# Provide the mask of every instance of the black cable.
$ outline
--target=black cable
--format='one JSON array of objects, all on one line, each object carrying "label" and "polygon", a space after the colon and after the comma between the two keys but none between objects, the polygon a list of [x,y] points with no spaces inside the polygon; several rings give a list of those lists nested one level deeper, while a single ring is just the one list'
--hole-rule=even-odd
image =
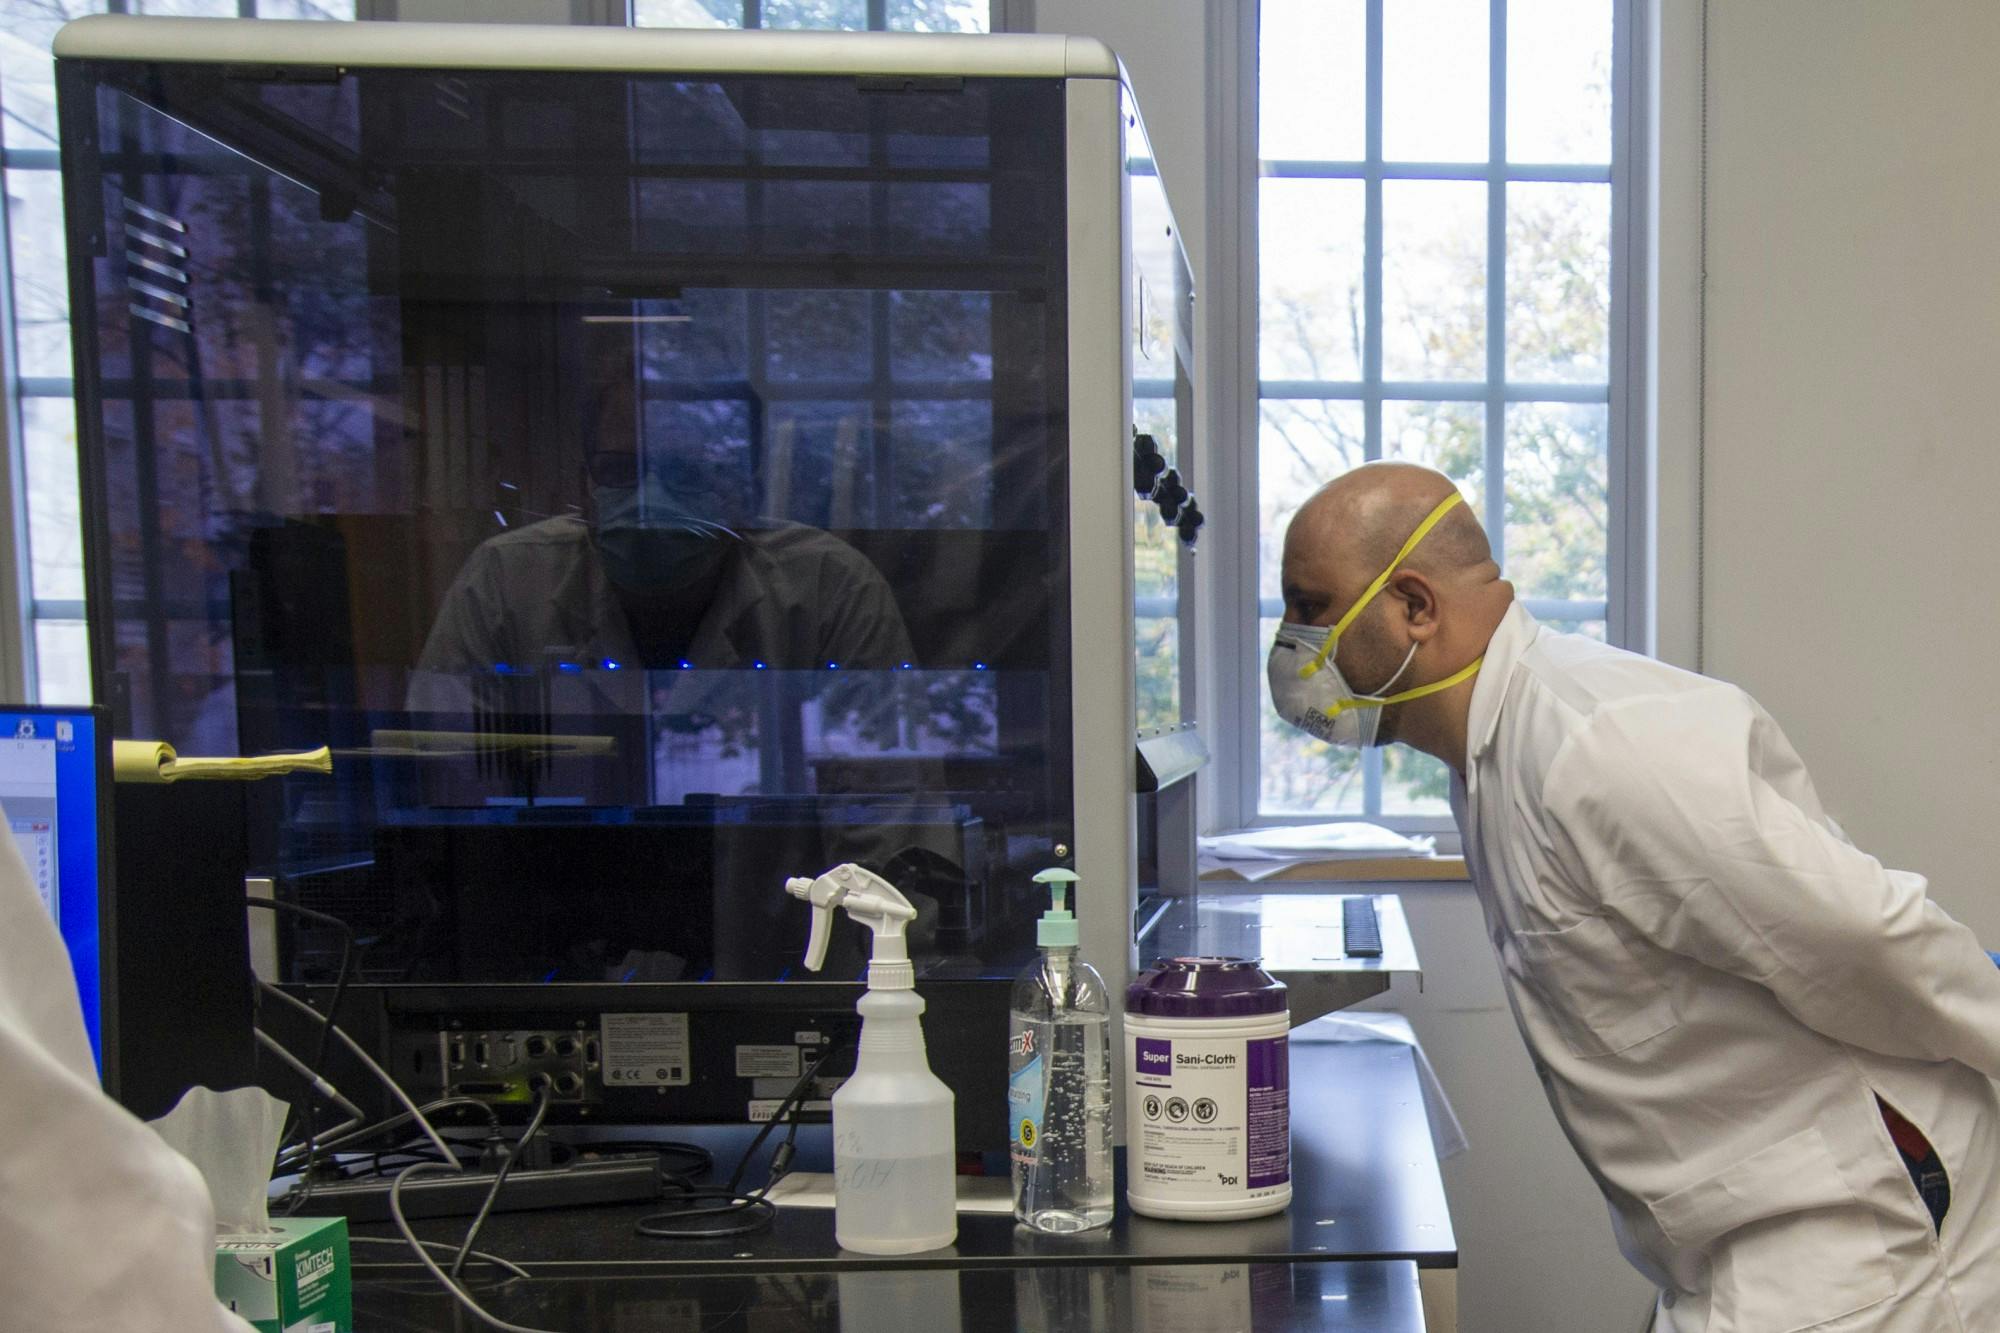
[{"label": "black cable", "polygon": [[[375,1124],[360,1127],[343,1134],[331,1137],[321,1146],[329,1151],[345,1147],[414,1120],[413,1114],[407,1110]],[[478,1098],[455,1096],[447,1096],[424,1104],[418,1109],[427,1117],[440,1111],[460,1107],[476,1109],[482,1113],[493,1131],[497,1133],[499,1129],[499,1119],[492,1105]]]},{"label": "black cable", "polygon": [[[470,1253],[472,1258],[505,1271],[508,1275],[506,1282],[531,1277],[528,1270],[505,1258],[482,1251],[475,1250]],[[403,1246],[407,1242],[399,1238],[351,1235],[348,1239],[349,1244],[367,1244]],[[449,1242],[435,1241],[419,1241],[425,1249],[453,1251],[454,1247]]]},{"label": "black cable", "polygon": [[420,1162],[405,1168],[392,1182],[389,1193],[389,1207],[393,1221],[422,1264],[463,1309],[490,1327],[505,1333],[556,1333],[556,1331],[514,1324],[490,1314],[449,1274],[426,1251],[426,1243],[416,1236],[402,1207],[401,1190],[406,1181],[421,1173],[448,1169],[438,1164]]},{"label": "black cable", "polygon": [[451,1277],[456,1279],[504,1184],[515,1164],[525,1154],[542,1127],[553,1102],[553,1088],[544,1085],[533,1116],[512,1152],[500,1163],[491,1186],[470,1226],[450,1269]]},{"label": "black cable", "polygon": [[[805,1096],[818,1074],[840,1047],[828,1046],[808,1067],[746,1148],[725,1187],[712,1189],[683,1186],[684,1206],[642,1218],[634,1225],[638,1235],[666,1239],[719,1239],[754,1233],[770,1226],[778,1209],[765,1196],[791,1169]],[[753,1157],[781,1120],[785,1120],[790,1111],[787,1136],[774,1153],[766,1182],[756,1190],[745,1194],[739,1187]],[[742,1220],[702,1226],[700,1220],[734,1217]]]},{"label": "black cable", "polygon": [[[464,1310],[501,1333],[557,1333],[502,1321],[488,1312],[429,1256],[424,1242],[416,1236],[402,1207],[401,1187],[410,1177],[429,1171],[463,1171],[463,1166],[421,1161],[408,1166],[391,1181],[388,1206],[395,1225],[422,1264]],[[424,1113],[385,1069],[344,1031],[337,1028],[330,1015],[322,1015],[308,1005],[276,987],[260,982],[259,990],[323,1024],[412,1114],[427,1138],[442,1151],[449,1152]]]},{"label": "black cable", "polygon": [[[661,1160],[660,1171],[663,1178],[691,1187],[696,1179],[710,1171],[714,1164],[713,1154],[707,1149],[695,1144],[669,1140],[609,1139],[562,1144],[571,1161],[587,1153],[623,1153],[644,1152],[651,1153]],[[690,1165],[685,1169],[669,1169],[665,1160],[674,1157],[685,1158]]]},{"label": "black cable", "polygon": [[[314,1080],[323,1081],[335,1021],[349,981],[354,945],[354,932],[347,923],[334,916],[293,903],[245,895],[246,906],[295,916],[332,927],[339,932],[342,940],[341,957],[333,995],[328,1006],[326,1024],[322,1027],[311,1068]],[[317,1133],[320,1092],[312,1081],[308,1081],[303,1118],[306,1125],[307,1156],[300,1178],[302,1187],[292,1206],[294,1211],[310,1197],[318,1153]]]}]

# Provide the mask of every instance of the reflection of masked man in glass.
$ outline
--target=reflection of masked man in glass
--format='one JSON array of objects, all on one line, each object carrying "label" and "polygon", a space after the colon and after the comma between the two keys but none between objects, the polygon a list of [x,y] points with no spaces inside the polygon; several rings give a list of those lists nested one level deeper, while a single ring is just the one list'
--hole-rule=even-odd
[{"label": "reflection of masked man in glass", "polygon": [[[496,737],[574,736],[611,742],[615,749],[538,762],[530,747],[483,749],[474,762],[430,766],[423,774],[424,804],[476,805],[496,796],[605,805],[706,806],[693,798],[800,797],[816,791],[802,748],[808,722],[837,716],[860,696],[893,714],[898,693],[864,672],[902,668],[914,657],[904,620],[884,576],[858,550],[823,530],[757,514],[748,440],[720,411],[706,429],[698,406],[675,413],[681,429],[653,429],[644,448],[634,451],[629,388],[614,387],[599,399],[596,427],[586,429],[581,512],[543,519],[490,537],[471,552],[443,597],[408,690],[419,727],[476,733],[489,748]],[[716,837],[712,856],[668,875],[709,875],[728,897],[787,873],[853,860],[883,867],[907,842],[888,809],[861,824],[837,821],[815,828],[816,813],[800,809],[788,823]],[[710,961],[719,976],[765,976],[783,926],[782,903],[774,898],[718,921]],[[620,943],[580,940],[562,964],[580,974],[675,976],[688,950],[667,931],[628,955]],[[938,908],[926,898],[912,939],[925,939]]]},{"label": "reflection of masked man in glass", "polygon": [[503,669],[543,671],[565,664],[591,672],[638,667],[709,670],[766,666],[772,669],[895,668],[910,658],[909,638],[894,598],[875,566],[849,545],[814,527],[747,515],[748,503],[732,500],[698,440],[640,453],[618,447],[595,450],[587,460],[589,488],[585,514],[554,517],[490,538],[474,551],[447,593],[425,645],[411,692],[411,705],[421,710],[452,710],[470,704],[465,675]]}]

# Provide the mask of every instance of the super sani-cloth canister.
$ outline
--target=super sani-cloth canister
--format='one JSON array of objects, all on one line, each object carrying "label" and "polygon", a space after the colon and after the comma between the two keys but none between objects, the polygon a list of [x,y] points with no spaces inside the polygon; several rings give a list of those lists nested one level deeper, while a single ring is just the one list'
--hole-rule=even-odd
[{"label": "super sani-cloth canister", "polygon": [[1254,959],[1186,956],[1163,961],[1141,973],[1127,988],[1125,1029],[1129,1178],[1128,1201],[1135,1212],[1155,1218],[1186,1220],[1233,1220],[1281,1212],[1291,1200],[1287,1033],[1290,1025],[1284,985],[1263,971]]}]

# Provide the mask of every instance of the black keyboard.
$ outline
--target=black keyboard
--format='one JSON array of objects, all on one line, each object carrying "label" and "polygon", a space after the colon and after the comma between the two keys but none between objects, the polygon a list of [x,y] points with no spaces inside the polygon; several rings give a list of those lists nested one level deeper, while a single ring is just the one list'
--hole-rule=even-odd
[{"label": "black keyboard", "polygon": [[1350,957],[1380,958],[1383,952],[1375,901],[1372,897],[1349,897],[1342,902],[1344,953]]}]

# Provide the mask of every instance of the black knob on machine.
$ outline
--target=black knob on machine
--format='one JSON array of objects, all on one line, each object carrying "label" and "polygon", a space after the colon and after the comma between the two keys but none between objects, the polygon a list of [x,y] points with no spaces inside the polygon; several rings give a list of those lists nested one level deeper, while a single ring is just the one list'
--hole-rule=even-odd
[{"label": "black knob on machine", "polygon": [[1196,543],[1198,532],[1205,523],[1205,516],[1200,510],[1193,496],[1189,496],[1188,500],[1181,510],[1176,525],[1180,540],[1191,549]]},{"label": "black knob on machine", "polygon": [[1150,498],[1162,472],[1166,470],[1166,460],[1153,435],[1135,432],[1133,442],[1133,484],[1137,495]]}]

